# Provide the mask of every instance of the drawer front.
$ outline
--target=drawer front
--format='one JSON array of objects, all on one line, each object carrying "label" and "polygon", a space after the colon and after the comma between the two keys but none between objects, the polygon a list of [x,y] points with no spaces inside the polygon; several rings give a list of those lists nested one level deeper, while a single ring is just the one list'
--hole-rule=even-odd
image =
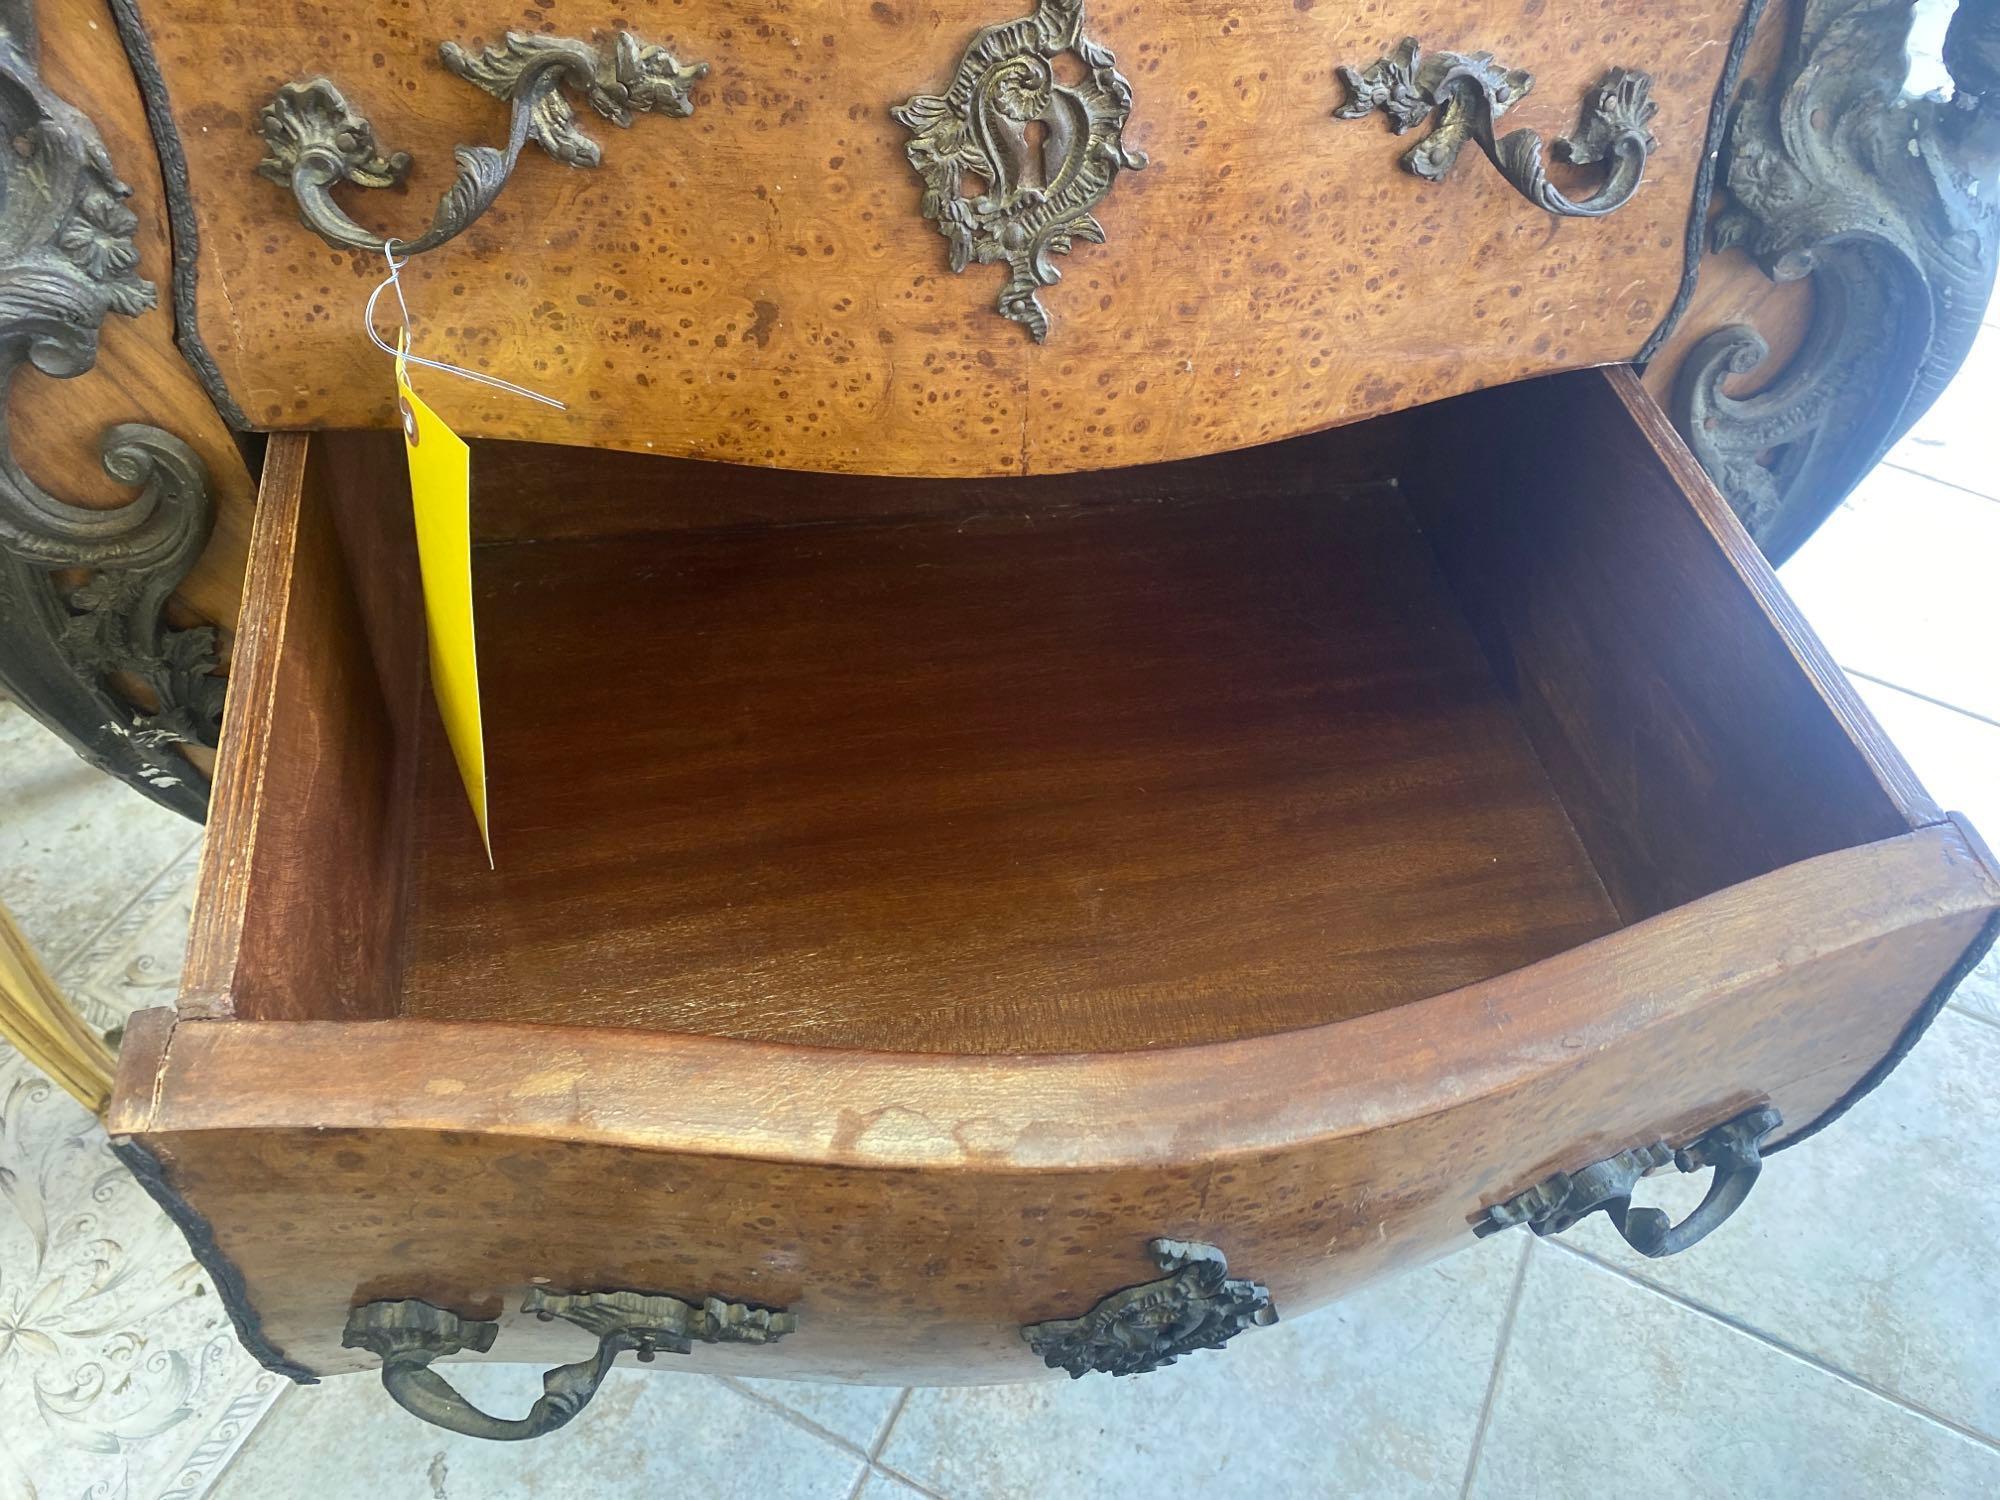
[{"label": "drawer front", "polygon": [[[1212,1245],[1288,1319],[1359,1286],[1469,1244],[1481,1215],[1546,1178],[1663,1139],[1677,1145],[1765,1101],[1794,1129],[1824,1115],[1895,1038],[1989,920],[1996,890],[1956,831],[1938,828],[1808,862],[1500,979],[1419,1005],[1289,1036],[1109,1059],[927,1060],[618,1032],[493,1025],[181,1022],[168,1046],[164,1011],[129,1039],[111,1130],[129,1132],[161,1160],[167,1185],[201,1215],[259,1321],[256,1352],[321,1375],[372,1368],[374,1356],[341,1343],[353,1307],[411,1298],[500,1325],[496,1358],[557,1361],[578,1356],[577,1332],[520,1313],[531,1290],[649,1292],[784,1311],[796,1327],[771,1343],[705,1343],[656,1367],[892,1383],[961,1383],[1047,1375],[1023,1329],[1082,1316],[1111,1293],[1161,1277],[1149,1247],[1157,1237]],[[1771,931],[1787,932],[1789,963],[1767,963]]]},{"label": "drawer front", "polygon": [[[961,987],[939,979],[937,1012],[905,997],[906,1025],[857,1039],[738,1029],[714,1008],[590,1026],[580,992],[614,970],[635,992],[719,992],[629,960],[681,889],[603,838],[590,847],[621,879],[567,909],[593,947],[552,976],[485,971],[466,1005],[426,1011],[406,960],[431,911],[396,862],[412,846],[477,880],[489,875],[408,826],[397,724],[414,703],[411,653],[389,651],[373,676],[347,619],[346,578],[409,603],[381,552],[339,547],[322,487],[356,502],[382,493],[366,473],[306,459],[380,443],[275,439],[259,509],[251,594],[178,1021],[156,1011],[130,1028],[107,1128],[129,1139],[232,1302],[258,1355],[297,1376],[363,1370],[380,1349],[352,1338],[357,1313],[420,1303],[481,1325],[500,1359],[575,1359],[578,1334],[535,1317],[540,1298],[619,1293],[761,1336],[696,1341],[662,1367],[900,1382],[1027,1378],[1045,1373],[1049,1331],[1162,1274],[1159,1241],[1211,1247],[1284,1318],[1511,1224],[1559,1230],[1586,1187],[1617,1212],[1617,1187],[1728,1121],[1768,1118],[1773,1147],[1820,1128],[1883,1076],[1994,933],[2000,883],[1991,855],[1922,794],[1626,371],[1517,385],[1402,418],[1405,478],[1427,534],[1603,884],[1616,927],[1538,958],[1501,960],[1366,1013],[1269,1016],[1254,1030],[1169,1035],[1174,1011],[1080,1043],[1048,1026],[975,1050]],[[1297,989],[1351,990],[1340,959],[1467,942],[1464,909],[1409,939],[1338,895],[1308,897],[1322,966]],[[1397,891],[1470,890],[1457,875],[1429,876],[1403,825],[1348,846]],[[1060,978],[1017,966],[1008,1000],[1045,1024],[1076,998],[1079,945],[1053,939]],[[826,1012],[833,989],[764,967],[771,1011]],[[1179,963],[1180,981],[1243,1012],[1270,992]],[[1410,774],[1475,824],[1478,796],[1431,777],[1417,753]],[[509,996],[568,987],[568,1008],[528,1024]],[[1694,1237],[1633,1213],[1620,1226],[1655,1251]],[[1313,442],[1329,470],[1365,461],[1352,432]],[[1557,460],[1524,440],[1562,419],[1583,435]],[[983,865],[967,842],[961,871],[913,858],[931,891]],[[1185,599],[1201,579],[1157,548],[1147,554]],[[512,906],[519,923],[577,884],[557,879]],[[1397,720],[1378,690],[1357,696],[1379,735]],[[917,928],[898,960],[943,975]],[[1288,610],[1305,612],[1313,589],[1279,583]],[[1327,842],[1355,833],[1353,816],[1314,826]],[[618,695],[623,726],[657,710]],[[763,942],[735,963],[765,964],[781,945]],[[1712,1207],[1728,1209],[1746,1181],[1738,1171]],[[853,699],[873,691],[854,652]]]},{"label": "drawer front", "polygon": [[[1035,286],[1048,328],[995,310],[1024,261],[1009,217],[970,238],[960,275],[909,152],[952,150],[952,85],[1005,90],[1004,70],[965,59],[982,29],[1018,20],[1029,0],[875,4],[641,1],[615,12],[558,0],[525,13],[536,33],[609,47],[613,24],[708,72],[684,77],[689,116],[664,104],[623,131],[582,110],[602,163],[571,170],[530,145],[490,209],[402,273],[421,349],[561,398],[563,412],[440,375],[425,392],[460,432],[621,447],[807,469],[950,475],[1071,471],[1231,449],[1550,370],[1629,359],[1666,315],[1683,271],[1686,221],[1712,100],[1743,0],[1599,0],[1554,11],[1535,0],[1487,0],[1449,15],[1422,0],[1388,0],[1358,18],[1350,6],[1208,0],[1093,5],[1077,20],[1090,66],[1038,120],[1090,181],[1065,197],[1065,232],[1040,241],[1060,283]],[[388,362],[362,335],[362,303],[384,269],[379,254],[331,248],[302,224],[289,190],[258,177],[260,112],[283,85],[324,76],[371,126],[382,153],[411,153],[407,192],[341,187],[337,201],[366,231],[416,238],[451,178],[454,145],[503,141],[508,111],[439,60],[440,43],[492,46],[524,13],[419,5],[378,15],[313,3],[277,15],[239,0],[143,0],[139,10],[182,150],[198,239],[197,328],[235,405],[259,428],[393,426]],[[1650,75],[1652,148],[1631,201],[1600,218],[1565,217],[1531,201],[1469,143],[1437,182],[1398,162],[1423,132],[1394,133],[1395,74],[1367,71],[1407,36],[1429,55],[1490,52],[1506,130],[1571,134],[1595,88],[1616,68]],[[1572,198],[1583,199],[1607,169],[1552,167]],[[1343,66],[1388,90],[1357,118]],[[1062,31],[1072,7],[1050,0],[1030,15]]]}]

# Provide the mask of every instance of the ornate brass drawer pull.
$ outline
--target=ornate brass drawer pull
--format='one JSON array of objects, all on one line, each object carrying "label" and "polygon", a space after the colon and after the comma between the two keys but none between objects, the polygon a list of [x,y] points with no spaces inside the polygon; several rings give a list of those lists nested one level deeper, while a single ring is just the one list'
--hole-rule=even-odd
[{"label": "ornate brass drawer pull", "polygon": [[382,1358],[382,1382],[394,1401],[423,1420],[463,1435],[501,1441],[533,1439],[564,1426],[592,1399],[619,1354],[629,1351],[647,1363],[661,1350],[688,1354],[694,1341],[769,1344],[796,1328],[793,1314],[707,1298],[699,1307],[672,1297],[623,1291],[569,1295],[530,1290],[521,1310],[545,1320],[562,1318],[599,1336],[599,1350],[589,1359],[550,1370],[543,1375],[544,1392],[522,1419],[498,1419],[476,1408],[430,1367],[432,1361],[469,1349],[482,1354],[492,1347],[499,1324],[466,1319],[421,1300],[379,1301],[353,1309],[343,1335],[343,1347],[367,1349]]},{"label": "ornate brass drawer pull", "polygon": [[1468,137],[1476,142],[1510,184],[1539,207],[1560,216],[1595,217],[1613,212],[1632,197],[1643,179],[1649,152],[1657,145],[1648,128],[1656,111],[1649,74],[1616,67],[1588,93],[1577,133],[1553,144],[1558,159],[1581,165],[1610,162],[1610,172],[1602,188],[1584,200],[1572,200],[1555,187],[1546,173],[1543,140],[1531,130],[1518,130],[1496,140],[1493,122],[1534,87],[1532,74],[1498,65],[1490,53],[1423,52],[1415,38],[1405,37],[1395,51],[1361,70],[1343,66],[1337,70],[1351,97],[1332,113],[1339,119],[1360,119],[1379,109],[1388,116],[1395,132],[1401,135],[1436,115],[1436,126],[1401,157],[1405,169],[1428,181],[1438,181],[1451,169]]},{"label": "ornate brass drawer pull", "polygon": [[1180,1355],[1196,1350],[1218,1348],[1246,1327],[1267,1326],[1279,1320],[1267,1289],[1255,1282],[1227,1278],[1227,1260],[1219,1248],[1199,1243],[1154,1239],[1148,1249],[1167,1276],[1108,1295],[1079,1318],[1054,1320],[1023,1326],[1022,1337],[1050,1368],[1066,1370],[1073,1379],[1095,1372],[1123,1375],[1144,1373],[1173,1364]]},{"label": "ornate brass drawer pull", "polygon": [[[1037,343],[1046,340],[1050,320],[1036,293],[1061,278],[1050,255],[1069,252],[1077,238],[1103,244],[1105,232],[1091,211],[1109,193],[1120,170],[1144,168],[1146,155],[1124,146],[1121,135],[1133,105],[1130,84],[1115,68],[1113,53],[1083,34],[1083,0],[1040,0],[1034,15],[979,31],[966,51],[945,94],[916,96],[891,113],[914,133],[905,150],[924,187],[920,210],[949,242],[949,266],[955,274],[971,263],[1005,262],[1010,275],[996,302],[1000,315],[1024,325]],[[1079,78],[1066,82],[1056,63],[1067,54],[1075,59]]]},{"label": "ornate brass drawer pull", "polygon": [[[1628,1150],[1574,1173],[1555,1173],[1532,1188],[1485,1210],[1474,1226],[1475,1236],[1484,1237],[1523,1222],[1542,1237],[1564,1232],[1592,1212],[1604,1212],[1630,1247],[1651,1258],[1662,1258],[1691,1247],[1725,1222],[1746,1199],[1761,1171],[1761,1142],[1783,1123],[1778,1110],[1760,1106],[1710,1130],[1677,1151],[1662,1141]],[[1712,1166],[1715,1173],[1704,1199],[1682,1223],[1674,1226],[1661,1210],[1631,1206],[1631,1191],[1642,1176],[1671,1160],[1684,1174]]]},{"label": "ornate brass drawer pull", "polygon": [[335,203],[330,190],[339,182],[382,188],[402,181],[410,166],[408,153],[380,154],[371,123],[351,108],[337,87],[325,77],[284,84],[261,114],[267,153],[256,171],[294,192],[303,222],[334,247],[381,252],[390,242],[404,255],[431,250],[463,232],[493,204],[530,138],[557,160],[574,167],[595,167],[601,148],[577,127],[575,110],[560,91],[564,82],[581,91],[595,111],[621,127],[629,127],[636,113],[656,111],[684,118],[693,112],[692,86],[708,72],[706,63],[683,66],[669,53],[620,30],[608,55],[581,40],[509,32],[503,45],[474,56],[450,41],[440,47],[440,59],[449,71],[512,106],[507,147],[457,146],[458,175],[436,208],[430,228],[418,238],[385,240],[358,225]]}]

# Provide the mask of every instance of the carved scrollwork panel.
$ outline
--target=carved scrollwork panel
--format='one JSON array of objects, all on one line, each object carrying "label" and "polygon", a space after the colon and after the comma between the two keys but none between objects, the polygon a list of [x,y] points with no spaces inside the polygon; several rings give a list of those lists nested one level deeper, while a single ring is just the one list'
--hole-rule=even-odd
[{"label": "carved scrollwork panel", "polygon": [[[920,210],[948,241],[949,268],[956,274],[971,264],[1004,263],[1010,274],[996,301],[999,314],[1026,327],[1037,343],[1046,340],[1051,323],[1037,293],[1061,278],[1051,256],[1068,253],[1077,239],[1103,244],[1106,232],[1091,211],[1110,193],[1119,170],[1144,168],[1146,155],[1123,145],[1122,135],[1132,108],[1132,91],[1110,51],[1083,34],[1083,0],[1042,0],[1033,15],[982,30],[971,43],[944,94],[915,96],[891,113],[913,133],[906,152],[924,187]],[[1057,64],[1066,55],[1076,58],[1080,77],[1067,82]]]},{"label": "carved scrollwork panel", "polygon": [[1774,87],[1745,86],[1735,106],[1722,159],[1723,208],[1710,227],[1712,249],[1742,248],[1775,281],[1811,280],[1815,312],[1803,346],[1777,376],[1752,395],[1730,394],[1730,377],[1759,373],[1770,351],[1761,334],[1745,324],[1721,328],[1694,345],[1677,375],[1673,414],[1690,447],[1770,558],[1788,557],[1931,404],[1968,353],[1993,288],[2000,229],[2000,0],[1960,0],[1943,52],[1957,89],[1953,98],[1903,96],[1912,0],[1804,0]]},{"label": "carved scrollwork panel", "polygon": [[[113,479],[140,487],[132,502],[108,511],[74,504],[44,490],[20,467],[10,429],[0,420],[0,686],[65,737],[87,760],[193,818],[205,812],[207,787],[173,745],[215,743],[223,690],[214,628],[172,629],[163,614],[167,599],[192,567],[211,533],[213,508],[206,470],[189,445],[156,427],[120,423],[101,438],[102,462]],[[0,154],[0,403],[24,363],[59,379],[86,372],[95,362],[99,326],[110,312],[134,317],[155,307],[154,286],[138,275],[128,194],[90,120],[45,88],[37,74],[32,0],[0,0],[0,121],[13,148]]]},{"label": "carved scrollwork panel", "polygon": [[1022,1327],[1023,1338],[1051,1369],[1064,1369],[1073,1379],[1092,1372],[1126,1375],[1145,1373],[1173,1364],[1179,1356],[1197,1350],[1218,1348],[1245,1328],[1274,1324],[1278,1317],[1267,1289],[1256,1282],[1228,1278],[1226,1257],[1215,1246],[1156,1238],[1148,1247],[1166,1277],[1110,1294],[1079,1318],[1047,1321]]},{"label": "carved scrollwork panel", "polygon": [[1494,123],[1534,87],[1533,74],[1499,64],[1490,53],[1425,52],[1415,37],[1405,37],[1395,50],[1363,69],[1342,66],[1338,71],[1350,97],[1333,112],[1336,118],[1355,121],[1380,109],[1398,135],[1436,118],[1433,128],[1401,157],[1406,171],[1431,182],[1448,174],[1468,139],[1477,144],[1509,183],[1539,208],[1563,217],[1599,217],[1621,207],[1639,188],[1654,141],[1649,126],[1657,110],[1648,73],[1614,67],[1587,95],[1577,132],[1553,143],[1557,158],[1576,165],[1608,164],[1608,177],[1598,191],[1579,201],[1568,197],[1548,178],[1542,138],[1526,128],[1495,138]]}]

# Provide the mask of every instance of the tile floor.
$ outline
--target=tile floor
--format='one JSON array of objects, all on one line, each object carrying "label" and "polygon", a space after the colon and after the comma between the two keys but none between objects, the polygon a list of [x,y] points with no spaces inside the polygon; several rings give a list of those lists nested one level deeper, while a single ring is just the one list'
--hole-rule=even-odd
[{"label": "tile floor", "polygon": [[[1788,1156],[1724,1232],[1676,1260],[1641,1262],[1596,1221],[1556,1243],[1508,1235],[1351,1300],[1141,1380],[907,1391],[619,1373],[574,1428],[524,1448],[457,1440],[409,1421],[365,1378],[296,1390],[248,1365],[186,1249],[110,1158],[92,1121],[11,1054],[0,1050],[0,1500],[48,1497],[404,1500],[679,1494],[846,1500],[1155,1494],[1543,1497],[1655,1491],[1690,1496],[2000,1495],[2000,1226],[2000,957],[1978,971],[1903,1067],[1839,1127]],[[1958,383],[1784,572],[1786,584],[1935,794],[2000,835],[2000,656],[1993,580],[2000,577],[1999,317]],[[98,1025],[172,994],[197,837],[188,826],[90,772],[13,707],[0,703],[0,894]],[[524,1407],[539,1385],[525,1368],[467,1369],[468,1393],[501,1409]]]}]

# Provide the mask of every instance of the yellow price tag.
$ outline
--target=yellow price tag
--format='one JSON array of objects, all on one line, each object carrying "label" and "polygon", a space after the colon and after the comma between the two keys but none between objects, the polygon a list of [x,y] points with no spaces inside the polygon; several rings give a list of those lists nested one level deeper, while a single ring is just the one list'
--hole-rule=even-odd
[{"label": "yellow price tag", "polygon": [[407,366],[408,330],[399,339],[396,375],[410,477],[429,645],[432,690],[491,868],[493,861],[489,822],[473,601],[469,504],[469,451],[465,443],[412,391]]}]

